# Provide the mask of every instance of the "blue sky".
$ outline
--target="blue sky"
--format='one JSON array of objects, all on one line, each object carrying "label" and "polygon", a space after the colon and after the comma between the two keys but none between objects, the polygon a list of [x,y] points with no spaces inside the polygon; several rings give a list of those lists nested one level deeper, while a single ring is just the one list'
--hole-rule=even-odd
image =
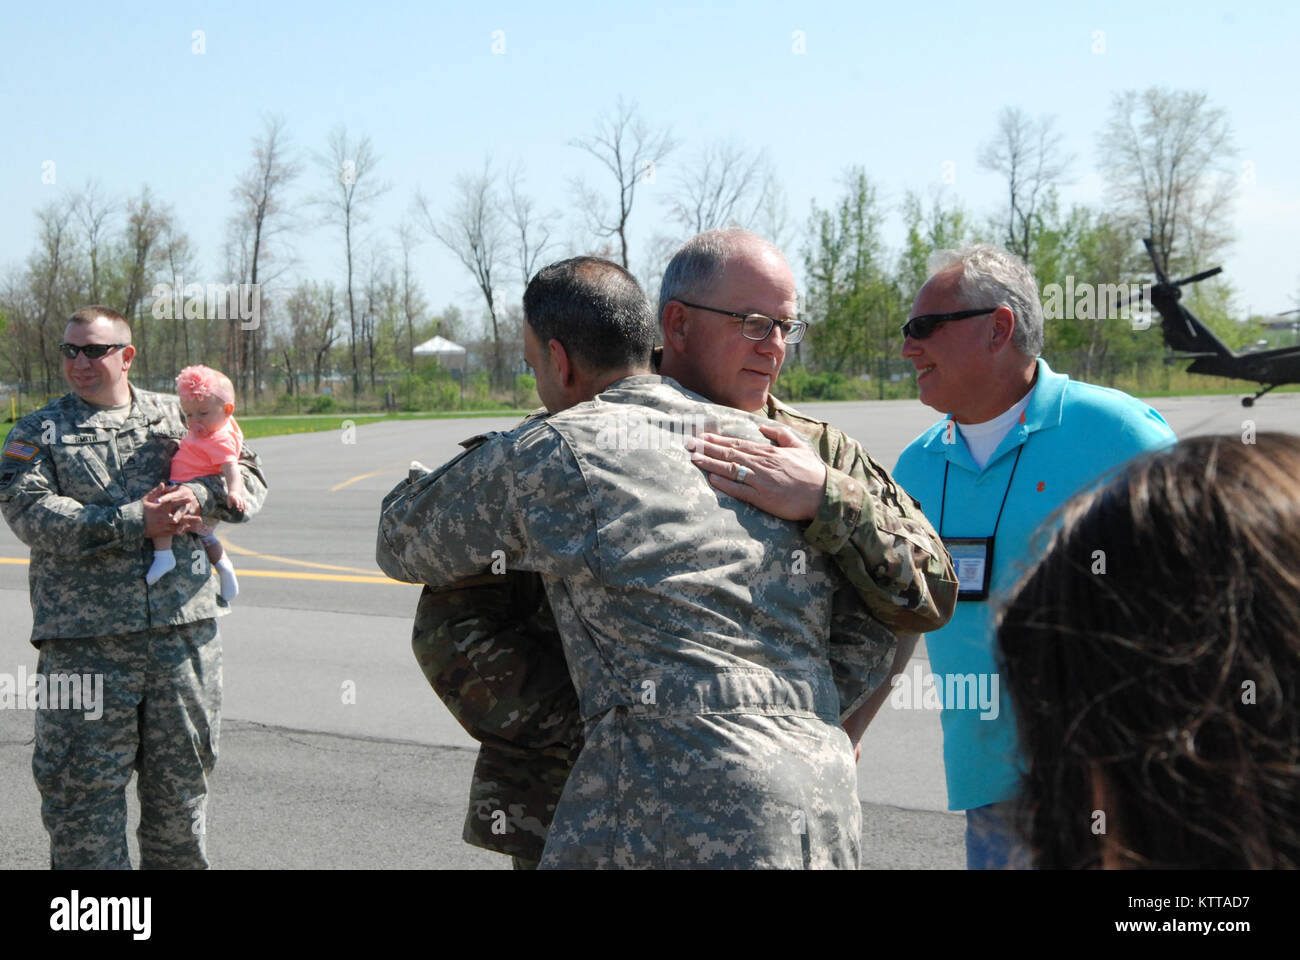
[{"label": "blue sky", "polygon": [[[199,251],[203,282],[217,280],[232,185],[248,164],[263,113],[281,113],[307,168],[292,192],[306,224],[293,241],[300,262],[292,276],[337,276],[340,246],[333,231],[313,224],[305,199],[324,185],[324,174],[308,161],[337,124],[372,140],[391,190],[375,208],[368,230],[388,244],[418,187],[441,209],[457,173],[477,170],[489,154],[497,165],[522,161],[528,187],[543,206],[574,215],[567,181],[576,174],[602,185],[595,162],[570,146],[620,94],[636,100],[651,125],[672,127],[681,160],[712,140],[729,138],[769,153],[786,191],[791,216],[801,229],[812,201],[833,202],[846,166],[863,164],[891,211],[886,237],[896,248],[902,236],[896,208],[905,190],[945,191],[981,218],[999,210],[1002,182],[975,162],[1004,105],[1055,116],[1075,160],[1064,201],[1103,202],[1097,144],[1115,92],[1157,85],[1202,90],[1229,115],[1242,163],[1253,164],[1254,182],[1240,186],[1232,219],[1237,239],[1224,261],[1240,306],[1267,312],[1295,306],[1300,287],[1300,132],[1295,121],[1297,8],[1278,2],[1251,5],[1216,3],[983,4],[741,3],[695,5],[672,0],[655,5],[395,3],[7,4],[0,16],[0,127],[5,133],[0,158],[0,269],[22,261],[34,242],[34,210],[59,193],[75,191],[93,178],[117,196],[149,184],[159,199],[172,204]],[[479,308],[471,277],[431,240],[419,250],[419,272],[431,304]],[[638,196],[632,219],[633,268],[662,224],[674,176],[672,157]],[[56,183],[40,182],[46,160],[55,161]],[[204,30],[205,54],[192,53],[194,30]],[[801,275],[802,228],[790,258]],[[492,53],[495,30],[504,31],[505,54]],[[957,182],[942,185],[943,163],[952,163]],[[803,31],[806,54],[793,53],[794,31]],[[1093,53],[1095,31],[1104,31],[1105,53]]]}]

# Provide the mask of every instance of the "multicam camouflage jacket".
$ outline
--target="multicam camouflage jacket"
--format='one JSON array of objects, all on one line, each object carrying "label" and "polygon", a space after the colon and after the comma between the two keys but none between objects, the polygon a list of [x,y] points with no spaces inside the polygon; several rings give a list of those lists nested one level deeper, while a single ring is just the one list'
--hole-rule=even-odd
[{"label": "multicam camouflage jacket", "polygon": [[[540,577],[510,570],[436,590],[425,586],[417,609],[412,638],[413,651],[428,681],[461,725],[482,744],[475,766],[463,836],[470,844],[532,860],[539,860],[553,812],[583,740],[577,701]],[[950,558],[916,503],[858,443],[835,428],[769,397],[765,415],[802,435],[828,466],[825,498],[817,519],[804,531],[805,540],[834,552],[834,559],[858,589],[858,597],[838,591],[829,656],[844,719],[885,679],[896,640],[879,619],[892,619],[901,633],[917,623],[934,630],[948,621],[956,599]],[[839,531],[852,524],[852,533],[843,538]],[[482,438],[464,442],[470,448]]]},{"label": "multicam camouflage jacket", "polygon": [[765,411],[771,420],[783,424],[808,440],[827,466],[826,486],[820,511],[803,533],[809,543],[831,553],[874,616],[898,634],[931,632],[947,624],[956,606],[957,582],[950,555],[917,501],[897,484],[886,469],[870,457],[859,443],[825,422],[807,416],[769,395]]},{"label": "multicam camouflage jacket", "polygon": [[[186,430],[177,397],[132,388],[133,405],[120,427],[111,413],[91,406],[71,392],[21,419],[10,431],[0,457],[0,510],[17,537],[31,548],[29,575],[34,645],[46,639],[114,635],[208,619],[229,612],[218,600],[218,587],[198,538],[191,534],[173,537],[177,568],[153,586],[146,586],[145,575],[152,558],[152,545],[145,536],[142,497],[168,475],[169,462]],[[247,509],[241,514],[225,506],[226,487],[219,474],[189,482],[205,518],[238,522],[255,515],[264,502],[267,486],[257,456],[245,446],[240,459]]]},{"label": "multicam camouflage jacket", "polygon": [[[439,586],[498,565],[544,572],[587,727],[586,742],[561,803],[545,862],[555,865],[706,863],[841,864],[856,860],[856,802],[843,806],[856,781],[843,732],[835,723],[846,705],[830,669],[832,595],[854,597],[834,563],[800,537],[798,527],[717,493],[693,464],[668,421],[760,439],[754,417],[705,403],[669,381],[651,376],[627,378],[592,402],[486,441],[435,473],[401,484],[385,501],[378,548],[379,564],[392,576]],[[543,611],[542,601],[506,577],[495,586],[480,577],[470,590],[496,589],[490,618],[480,620],[488,594],[466,603],[426,590],[420,615],[441,622],[451,640],[422,662],[432,679],[472,692],[452,709],[514,719],[504,679],[518,689],[533,679],[547,706],[534,714],[526,744],[536,751],[572,749],[558,675],[525,656],[520,676],[512,676],[509,648],[503,669],[492,675],[502,643],[528,649],[528,620]],[[536,840],[546,833],[543,812],[517,803],[508,782],[482,820]],[[882,677],[892,651],[893,636],[875,622],[861,649],[861,700]],[[683,759],[658,772],[651,794],[629,792],[648,772],[626,764],[635,755],[652,766],[671,755]],[[773,809],[785,809],[798,824],[815,823],[792,849],[789,822],[773,834]],[[646,802],[657,810],[658,827],[626,835],[647,814]],[[495,848],[529,856],[494,829]],[[753,806],[762,796],[775,805],[762,814]],[[631,431],[616,421],[634,417],[643,422]],[[648,419],[639,402],[661,411]]]}]

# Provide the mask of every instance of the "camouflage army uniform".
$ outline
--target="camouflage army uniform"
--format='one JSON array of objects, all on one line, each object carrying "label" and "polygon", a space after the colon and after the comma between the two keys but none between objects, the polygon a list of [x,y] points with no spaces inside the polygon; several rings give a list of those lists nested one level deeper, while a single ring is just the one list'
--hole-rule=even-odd
[{"label": "camouflage army uniform", "polygon": [[[467,843],[515,856],[516,862],[540,859],[550,821],[582,741],[576,699],[540,579],[531,573],[511,571],[436,590],[425,587],[415,617],[412,646],[425,676],[456,719],[481,743],[462,837]],[[841,719],[847,718],[885,678],[897,640],[881,621],[891,622],[900,633],[937,629],[949,620],[955,601],[955,582],[950,559],[918,505],[858,443],[840,431],[769,396],[764,414],[804,437],[828,466],[825,499],[817,517],[804,532],[806,540],[831,552],[875,617],[868,616],[853,595],[837,592],[830,660],[839,696]]]},{"label": "camouflage army uniform", "polygon": [[[440,585],[489,566],[494,548],[504,551],[509,567],[542,570],[559,620],[586,727],[585,745],[563,795],[544,860],[551,866],[699,865],[740,866],[856,865],[859,812],[848,740],[837,723],[844,702],[829,668],[833,588],[844,580],[822,551],[808,548],[795,526],[716,493],[677,441],[624,450],[600,441],[619,409],[642,402],[679,419],[705,409],[715,428],[760,440],[755,419],[729,408],[701,404],[671,381],[653,377],[626,378],[595,401],[497,437],[429,477],[399,486],[385,503],[378,554],[381,566],[394,576]],[[878,683],[893,647],[877,623],[877,643],[860,662],[873,668]],[[458,491],[470,490],[456,505],[437,483],[449,470]]]},{"label": "camouflage army uniform", "polygon": [[520,862],[539,861],[555,806],[583,742],[577,693],[569,676],[558,631],[539,574],[516,570],[470,578],[445,591],[424,586],[416,613],[412,645],[423,672],[459,722],[481,743],[473,774],[464,837],[467,842],[513,856]]},{"label": "camouflage army uniform", "polygon": [[[152,587],[144,581],[154,551],[146,535],[141,497],[168,475],[168,463],[186,429],[176,397],[131,388],[133,403],[127,416],[89,406],[72,392],[18,421],[9,434],[0,461],[0,508],[13,531],[31,550],[29,581],[33,618],[32,643],[40,649],[39,673],[103,674],[103,716],[92,720],[81,710],[37,710],[33,769],[42,797],[42,817],[51,839],[53,868],[128,868],[125,790],[133,769],[139,772],[141,866],[146,867],[205,867],[205,810],[207,775],[216,760],[221,696],[221,645],[214,618],[225,614],[202,544],[191,533],[173,537],[177,568]],[[189,482],[205,517],[238,522],[259,511],[267,489],[256,455],[246,447],[241,455],[247,509],[242,515],[225,507],[225,484],[218,475]]]}]

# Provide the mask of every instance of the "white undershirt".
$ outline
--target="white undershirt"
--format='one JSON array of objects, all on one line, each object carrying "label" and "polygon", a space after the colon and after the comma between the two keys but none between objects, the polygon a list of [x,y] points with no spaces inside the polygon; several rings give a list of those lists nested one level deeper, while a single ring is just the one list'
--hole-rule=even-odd
[{"label": "white undershirt", "polygon": [[991,420],[976,424],[957,424],[979,469],[982,470],[991,456],[1011,429],[1019,420],[1028,403],[1033,391],[1032,387],[1022,399],[1006,411]]}]

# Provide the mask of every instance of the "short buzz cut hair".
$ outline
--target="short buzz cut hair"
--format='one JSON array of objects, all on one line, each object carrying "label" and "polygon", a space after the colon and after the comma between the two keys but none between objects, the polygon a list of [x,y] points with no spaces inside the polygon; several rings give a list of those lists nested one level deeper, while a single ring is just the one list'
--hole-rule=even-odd
[{"label": "short buzz cut hair", "polygon": [[956,292],[965,307],[977,309],[987,306],[1007,306],[1016,318],[1012,344],[1023,355],[1034,358],[1041,354],[1044,341],[1044,317],[1037,284],[1031,268],[1018,256],[1002,248],[985,244],[979,244],[956,249],[939,250],[930,255],[927,274],[931,277],[960,267],[961,274]]},{"label": "short buzz cut hair", "polygon": [[608,260],[590,256],[581,256],[554,263],[539,270],[529,283],[523,297],[524,319],[544,346],[552,339],[559,341],[571,356],[593,374],[647,364],[656,338],[657,328],[648,300],[638,282],[627,270]]},{"label": "short buzz cut hair", "polygon": [[132,340],[130,323],[125,316],[109,307],[101,305],[90,305],[79,309],[73,313],[68,322],[86,327],[101,318],[106,319],[125,332],[124,340],[129,344]]},{"label": "short buzz cut hair", "polygon": [[657,318],[662,322],[664,309],[670,301],[696,297],[719,280],[728,261],[734,257],[746,246],[754,246],[773,253],[786,263],[785,255],[775,244],[753,231],[737,227],[704,231],[684,243],[673,255],[664,271],[659,293]]}]

